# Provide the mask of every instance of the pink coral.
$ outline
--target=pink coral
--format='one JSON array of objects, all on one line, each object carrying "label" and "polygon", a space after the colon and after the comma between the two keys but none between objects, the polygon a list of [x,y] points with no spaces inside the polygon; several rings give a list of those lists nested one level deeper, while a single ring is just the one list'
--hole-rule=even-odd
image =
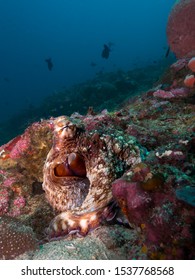
[{"label": "pink coral", "polygon": [[19,208],[23,208],[25,206],[26,202],[24,197],[22,196],[18,197],[13,201],[13,204]]},{"label": "pink coral", "polygon": [[159,89],[160,90],[155,91],[153,94],[154,97],[159,97],[160,98],[167,99],[174,98],[174,95],[170,92],[172,91],[167,91]]},{"label": "pink coral", "polygon": [[172,51],[174,52],[177,58],[190,57],[194,56],[195,54],[195,22],[194,18],[195,12],[195,1],[193,0],[179,0],[181,1],[177,1],[172,10],[168,20],[167,28],[167,32],[168,42]]},{"label": "pink coral", "polygon": [[179,58],[176,62],[171,65],[171,69],[173,69],[177,72],[184,68],[187,64],[187,62],[188,60],[184,58],[180,59]]},{"label": "pink coral", "polygon": [[9,158],[15,159],[20,158],[22,154],[28,150],[30,142],[30,139],[26,137],[23,137],[18,141],[17,142],[10,152],[9,156],[11,157]]},{"label": "pink coral", "polygon": [[16,179],[13,177],[9,177],[4,180],[3,184],[5,187],[9,187],[14,183]]},{"label": "pink coral", "polygon": [[7,213],[9,208],[9,193],[7,189],[2,188],[1,190],[0,188],[0,215]]},{"label": "pink coral", "polygon": [[180,97],[180,98],[184,98],[188,96],[189,92],[189,90],[187,88],[183,87],[179,88],[171,89],[171,92],[175,98]]},{"label": "pink coral", "polygon": [[160,90],[162,89],[160,89],[154,92],[153,95],[155,97],[161,98],[164,99],[182,98],[184,98],[188,96],[189,92],[190,91],[186,88],[182,87],[180,88],[171,89],[170,91]]},{"label": "pink coral", "polygon": [[20,135],[16,137],[8,142],[7,144],[3,145],[3,147],[1,147],[8,151],[11,151],[19,140],[21,139],[21,136]]}]

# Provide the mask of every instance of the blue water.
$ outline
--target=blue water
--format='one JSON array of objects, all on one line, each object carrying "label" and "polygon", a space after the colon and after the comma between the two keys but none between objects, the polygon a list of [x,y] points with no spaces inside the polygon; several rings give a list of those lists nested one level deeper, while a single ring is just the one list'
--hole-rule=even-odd
[{"label": "blue water", "polygon": [[[0,95],[1,99],[0,106],[0,120],[4,121],[14,114],[19,112],[30,105],[37,105],[47,96],[56,91],[60,91],[74,84],[94,77],[97,71],[114,71],[118,69],[128,70],[137,67],[149,65],[152,61],[161,59],[165,54],[167,46],[166,35],[166,27],[167,19],[174,1],[154,0],[27,0],[0,0]],[[101,57],[103,45],[109,42],[113,43],[112,50],[107,60]],[[52,72],[48,70],[45,60],[51,56],[54,66]],[[96,66],[92,67],[90,62],[95,62]]]}]

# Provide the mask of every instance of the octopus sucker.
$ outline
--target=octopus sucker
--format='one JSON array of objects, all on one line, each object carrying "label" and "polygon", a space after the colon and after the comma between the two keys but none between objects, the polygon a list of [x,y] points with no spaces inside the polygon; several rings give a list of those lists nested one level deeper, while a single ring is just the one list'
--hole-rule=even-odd
[{"label": "octopus sucker", "polygon": [[50,224],[49,232],[54,236],[59,234],[59,232],[65,234],[77,231],[83,235],[99,225],[103,216],[104,211],[113,200],[111,185],[114,180],[122,176],[125,171],[135,164],[141,161],[140,151],[135,139],[114,127],[104,127],[100,129],[88,130],[84,121],[71,119],[65,116],[61,116],[53,120],[54,128],[53,145],[46,159],[43,171],[43,188],[45,191],[47,200],[55,210],[59,213]]}]

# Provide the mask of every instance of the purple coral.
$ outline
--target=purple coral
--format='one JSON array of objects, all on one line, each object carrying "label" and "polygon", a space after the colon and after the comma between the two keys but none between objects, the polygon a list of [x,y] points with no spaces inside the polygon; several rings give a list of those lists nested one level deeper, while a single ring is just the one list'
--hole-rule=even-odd
[{"label": "purple coral", "polygon": [[23,208],[24,207],[26,202],[25,203],[25,198],[22,196],[18,197],[13,201],[13,203],[14,205],[20,208]]},{"label": "purple coral", "polygon": [[138,226],[146,221],[148,216],[148,212],[151,202],[151,198],[146,191],[143,190],[140,186],[139,182],[129,182],[122,178],[119,179],[114,181],[112,185],[113,196],[115,197],[124,213],[126,213],[130,223],[132,223],[137,226]]},{"label": "purple coral", "polygon": [[13,206],[9,214],[13,217],[15,217],[21,215],[21,210],[25,207],[26,203],[26,201],[24,197],[22,196],[20,196],[16,198],[13,201]]},{"label": "purple coral", "polygon": [[3,181],[3,185],[6,187],[11,187],[11,186],[16,180],[17,179],[13,177],[9,177],[7,178]]},{"label": "purple coral", "polygon": [[156,97],[164,99],[182,98],[186,98],[189,94],[189,89],[187,88],[182,87],[180,88],[171,89],[170,91],[167,91],[159,89],[153,93],[153,96]]}]

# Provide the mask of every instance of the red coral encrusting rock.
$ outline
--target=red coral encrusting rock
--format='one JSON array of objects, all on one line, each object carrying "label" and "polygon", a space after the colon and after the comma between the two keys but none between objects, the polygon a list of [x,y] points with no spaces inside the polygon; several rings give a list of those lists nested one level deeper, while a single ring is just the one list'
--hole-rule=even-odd
[{"label": "red coral encrusting rock", "polygon": [[[49,120],[34,123],[28,127],[22,135],[16,137],[12,140],[0,147],[0,215],[5,215],[12,217],[18,217],[18,219],[23,220],[33,227],[39,233],[43,230],[47,223],[45,224],[41,221],[40,214],[40,208],[42,213],[42,219],[43,221],[44,211],[48,212],[46,215],[50,220],[53,216],[52,212],[49,213],[49,206],[45,200],[42,188],[43,172],[42,171],[45,159],[50,147],[52,139],[52,122]],[[38,219],[40,223],[36,223]]]},{"label": "red coral encrusting rock", "polygon": [[126,216],[131,226],[137,230],[143,243],[149,257],[149,258],[178,259],[193,258],[193,254],[186,255],[186,252],[192,250],[193,246],[193,231],[192,227],[193,221],[193,215],[195,215],[195,208],[191,207],[192,203],[194,203],[191,198],[188,208],[181,203],[182,200],[188,203],[189,200],[188,195],[185,191],[176,195],[175,191],[173,187],[173,182],[168,178],[165,179],[163,175],[159,173],[155,173],[148,165],[142,163],[137,165],[134,169],[127,172],[125,174],[122,178],[115,180],[112,185],[113,194],[119,205],[122,211]]}]

